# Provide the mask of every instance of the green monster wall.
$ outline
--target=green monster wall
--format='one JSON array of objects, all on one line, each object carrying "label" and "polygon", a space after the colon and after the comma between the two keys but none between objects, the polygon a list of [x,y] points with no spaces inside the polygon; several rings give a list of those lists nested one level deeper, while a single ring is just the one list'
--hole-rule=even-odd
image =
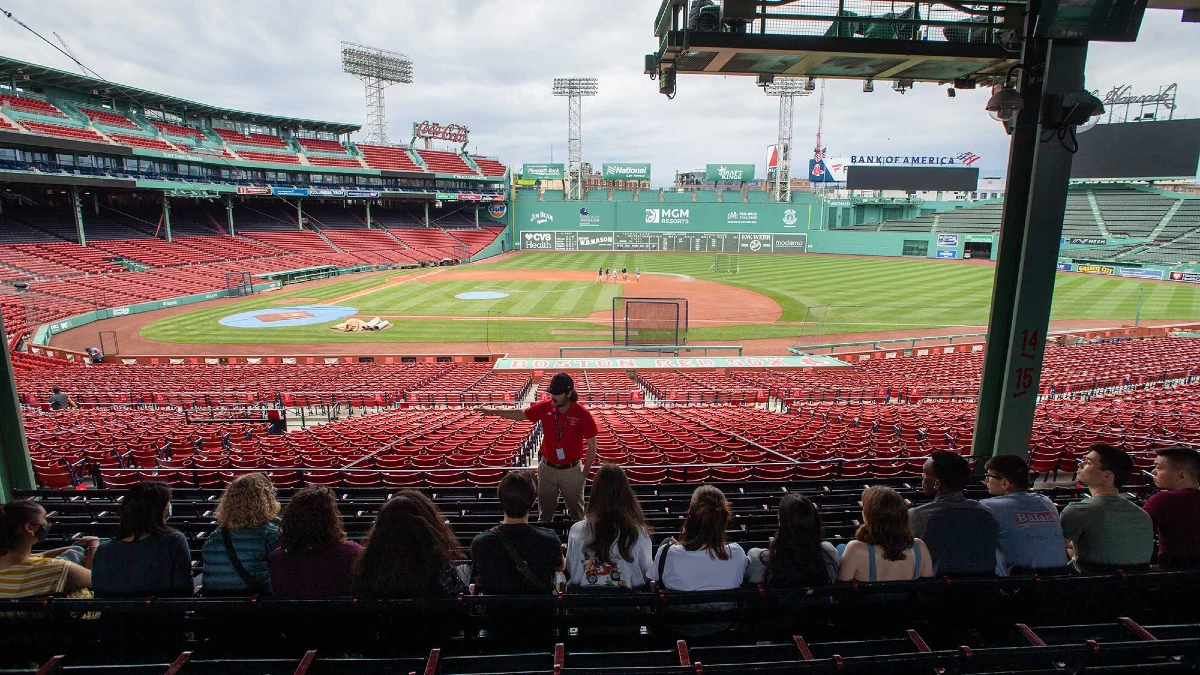
[{"label": "green monster wall", "polygon": [[798,253],[804,252],[891,256],[962,258],[965,242],[992,242],[992,236],[949,235],[940,233],[872,232],[820,229],[820,208],[817,204],[682,203],[644,202],[517,202],[513,206],[514,248],[520,250],[563,251],[669,251],[763,253],[777,252]]}]

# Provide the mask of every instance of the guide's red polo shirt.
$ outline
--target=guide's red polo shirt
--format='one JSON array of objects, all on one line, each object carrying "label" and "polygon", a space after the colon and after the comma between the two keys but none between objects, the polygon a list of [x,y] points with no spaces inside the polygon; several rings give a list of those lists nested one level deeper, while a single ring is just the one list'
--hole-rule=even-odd
[{"label": "guide's red polo shirt", "polygon": [[[528,420],[532,422],[542,421],[543,438],[541,449],[542,456],[546,461],[556,464],[569,464],[584,458],[584,440],[596,437],[598,431],[594,420],[589,411],[578,403],[572,403],[565,414],[560,413],[551,400],[545,400],[534,404],[524,411]],[[562,454],[557,453],[561,447]]]}]

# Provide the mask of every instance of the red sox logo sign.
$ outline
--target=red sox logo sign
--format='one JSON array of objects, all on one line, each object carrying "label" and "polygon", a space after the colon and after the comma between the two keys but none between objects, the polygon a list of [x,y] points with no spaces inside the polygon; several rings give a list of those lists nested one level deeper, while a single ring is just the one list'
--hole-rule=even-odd
[{"label": "red sox logo sign", "polygon": [[818,177],[823,176],[825,172],[822,164],[818,162],[814,166],[812,170],[812,174]]},{"label": "red sox logo sign", "polygon": [[457,124],[443,125],[426,120],[417,125],[416,134],[419,138],[444,140],[457,143],[463,143],[467,142],[469,130],[466,126]]}]

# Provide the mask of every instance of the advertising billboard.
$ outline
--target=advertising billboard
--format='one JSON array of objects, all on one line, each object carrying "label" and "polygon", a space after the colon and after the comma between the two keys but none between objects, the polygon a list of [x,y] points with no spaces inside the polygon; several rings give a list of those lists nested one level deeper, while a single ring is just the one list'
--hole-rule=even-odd
[{"label": "advertising billboard", "polygon": [[755,166],[752,164],[706,164],[706,180],[716,182],[748,182],[754,180],[755,172]]},{"label": "advertising billboard", "polygon": [[1160,178],[1195,179],[1200,158],[1200,118],[1106,124],[1098,124],[1086,132],[1078,135],[1079,148],[1073,157],[1071,175],[1072,179],[1133,178]]},{"label": "advertising billboard", "polygon": [[546,180],[560,180],[564,179],[565,175],[564,165],[560,163],[555,164],[523,164],[521,174],[523,179]]},{"label": "advertising billboard", "polygon": [[876,166],[851,164],[847,170],[847,188],[853,190],[900,190],[912,192],[919,191],[956,191],[971,192],[977,190],[979,170],[975,168],[930,166]]},{"label": "advertising billboard", "polygon": [[606,180],[650,180],[651,176],[651,165],[648,163],[604,163],[602,166],[602,178]]}]

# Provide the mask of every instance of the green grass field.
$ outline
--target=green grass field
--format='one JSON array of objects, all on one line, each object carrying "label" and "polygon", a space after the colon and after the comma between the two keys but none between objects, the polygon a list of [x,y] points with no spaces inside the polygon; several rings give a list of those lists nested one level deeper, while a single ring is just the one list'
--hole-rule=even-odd
[{"label": "green grass field", "polygon": [[[993,267],[929,260],[909,260],[789,255],[741,255],[739,274],[711,273],[712,256],[681,253],[551,253],[519,255],[499,262],[476,264],[471,269],[592,271],[599,267],[641,268],[643,273],[680,274],[742,287],[770,296],[784,309],[780,324],[690,328],[689,342],[824,335],[920,328],[955,327],[986,324],[990,304]],[[387,284],[398,277],[426,271],[409,271],[366,278],[359,277],[317,288],[285,289],[221,307],[194,311],[154,321],[140,332],[144,338],[175,343],[542,342],[600,341],[610,325],[575,321],[548,321],[547,317],[582,317],[591,312],[611,308],[611,298],[622,290],[619,285],[570,282],[492,281],[418,281],[397,285],[345,301],[363,314],[473,316],[486,318],[398,321],[396,326],[383,332],[343,334],[328,330],[331,323],[297,327],[250,329],[219,326],[218,319],[238,312],[278,306],[284,298],[316,298],[319,303]],[[1200,286],[1061,273],[1056,279],[1052,319],[1132,320],[1142,292],[1141,319],[1200,320]],[[458,301],[453,295],[470,290],[495,290],[511,293],[506,299],[485,301]],[[519,321],[512,316],[543,320]]]},{"label": "green grass field", "polygon": [[[583,317],[592,312],[612,308],[612,298],[618,295],[619,285],[588,282],[485,281],[464,280],[449,281],[416,281],[397,285],[347,302],[363,314],[392,315],[487,316],[489,312],[510,316],[535,317]],[[473,291],[494,291],[508,293],[508,297],[491,300],[459,300],[455,295]]]}]

